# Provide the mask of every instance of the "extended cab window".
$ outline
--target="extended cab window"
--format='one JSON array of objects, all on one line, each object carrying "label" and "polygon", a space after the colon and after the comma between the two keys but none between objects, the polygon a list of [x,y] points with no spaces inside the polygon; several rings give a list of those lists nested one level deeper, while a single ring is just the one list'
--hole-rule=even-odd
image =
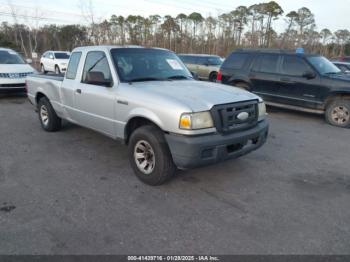
[{"label": "extended cab window", "polygon": [[246,62],[249,57],[249,54],[243,53],[232,53],[225,61],[223,65],[224,68],[235,69],[242,69]]},{"label": "extended cab window", "polygon": [[277,73],[278,71],[278,67],[279,55],[274,55],[266,54],[264,55],[260,55],[256,57],[252,70],[256,72],[267,73]]},{"label": "extended cab window", "polygon": [[88,53],[85,62],[83,73],[82,82],[87,84],[100,85],[102,86],[111,85],[112,81],[111,71],[110,70],[107,58],[104,52],[100,51],[93,51]]},{"label": "extended cab window", "polygon": [[302,58],[295,56],[284,56],[282,64],[282,69],[281,67],[282,72],[281,73],[286,75],[293,76],[301,76],[306,72],[311,71],[311,68],[304,62]]},{"label": "extended cab window", "polygon": [[66,74],[66,78],[74,80],[76,77],[77,72],[80,61],[80,60],[82,53],[80,52],[76,52],[72,54],[70,59]]}]

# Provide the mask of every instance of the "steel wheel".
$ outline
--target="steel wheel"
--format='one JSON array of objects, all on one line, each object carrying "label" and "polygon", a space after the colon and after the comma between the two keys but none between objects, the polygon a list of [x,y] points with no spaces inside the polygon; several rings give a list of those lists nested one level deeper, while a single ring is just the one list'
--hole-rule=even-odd
[{"label": "steel wheel", "polygon": [[331,114],[332,120],[340,125],[344,124],[350,120],[350,114],[349,109],[343,106],[338,106],[333,109]]},{"label": "steel wheel", "polygon": [[144,174],[148,175],[152,173],[155,167],[156,162],[155,158],[155,154],[153,149],[151,145],[147,142],[143,140],[139,140],[135,146],[134,151],[134,159],[137,166],[140,171]]},{"label": "steel wheel", "polygon": [[49,116],[48,111],[45,105],[42,105],[40,108],[40,117],[42,122],[44,126],[48,126],[49,122]]},{"label": "steel wheel", "polygon": [[58,67],[56,65],[55,70],[55,74],[60,74],[60,71]]}]

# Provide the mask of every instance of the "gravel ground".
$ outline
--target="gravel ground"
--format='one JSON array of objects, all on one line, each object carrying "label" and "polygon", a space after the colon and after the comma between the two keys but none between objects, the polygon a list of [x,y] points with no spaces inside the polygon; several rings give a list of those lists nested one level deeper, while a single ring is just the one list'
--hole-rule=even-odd
[{"label": "gravel ground", "polygon": [[321,116],[274,109],[270,109],[271,132],[267,144],[259,150],[242,158],[211,166],[179,173],[173,180],[161,187],[149,187],[138,181],[128,164],[126,147],[112,140],[87,129],[67,123],[59,133],[46,133],[41,128],[36,114],[26,98],[2,96],[0,103],[0,254],[189,254],[350,254],[350,145],[350,130],[333,127],[326,124]]}]

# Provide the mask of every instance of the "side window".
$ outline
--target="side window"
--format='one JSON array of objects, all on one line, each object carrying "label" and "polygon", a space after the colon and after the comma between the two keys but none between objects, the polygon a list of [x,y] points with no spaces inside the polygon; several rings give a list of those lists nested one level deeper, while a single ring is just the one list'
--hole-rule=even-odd
[{"label": "side window", "polygon": [[265,55],[261,55],[257,56],[255,60],[253,65],[252,70],[256,72],[267,73],[277,73],[278,71],[278,69],[279,55],[271,55],[267,54]]},{"label": "side window", "polygon": [[302,58],[295,56],[284,56],[282,64],[281,73],[286,75],[295,76],[302,76],[305,72],[310,71],[311,71],[311,69],[302,59]]},{"label": "side window", "polygon": [[224,68],[235,69],[242,69],[244,66],[249,57],[249,54],[243,53],[232,53],[225,61],[223,65]]},{"label": "side window", "polygon": [[187,63],[190,64],[196,64],[197,57],[192,56],[188,56],[187,59]]},{"label": "side window", "polygon": [[197,64],[202,65],[208,64],[208,60],[207,57],[198,57],[197,60]]},{"label": "side window", "polygon": [[105,86],[107,85],[104,83],[109,83],[109,84],[113,82],[107,58],[104,52],[98,51],[92,51],[87,54],[84,67],[82,79],[82,82],[88,84],[94,83],[94,85],[98,85]]},{"label": "side window", "polygon": [[74,80],[76,78],[77,72],[81,57],[82,53],[80,52],[73,52],[71,56],[69,62],[69,63],[66,74],[66,78]]}]

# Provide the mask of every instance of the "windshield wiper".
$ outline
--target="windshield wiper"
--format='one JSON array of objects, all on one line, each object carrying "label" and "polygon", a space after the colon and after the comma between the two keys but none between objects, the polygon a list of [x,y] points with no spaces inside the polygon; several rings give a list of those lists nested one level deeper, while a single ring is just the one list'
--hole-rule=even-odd
[{"label": "windshield wiper", "polygon": [[142,77],[140,78],[136,78],[128,80],[129,83],[135,82],[139,82],[154,81],[163,81],[167,80],[163,78],[149,77]]},{"label": "windshield wiper", "polygon": [[189,77],[188,76],[180,75],[179,75],[173,75],[175,76],[171,76],[166,79],[193,79]]}]

